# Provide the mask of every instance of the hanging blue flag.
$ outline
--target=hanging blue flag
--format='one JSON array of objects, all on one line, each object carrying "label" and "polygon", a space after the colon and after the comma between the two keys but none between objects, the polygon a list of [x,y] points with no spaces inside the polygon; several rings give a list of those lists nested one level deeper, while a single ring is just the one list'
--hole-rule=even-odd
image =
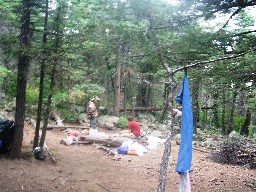
[{"label": "hanging blue flag", "polygon": [[181,141],[176,168],[177,173],[186,173],[190,171],[191,164],[192,158],[192,150],[193,130],[193,119],[192,106],[190,97],[189,84],[186,75],[183,78],[182,85],[180,89],[179,95],[176,97],[176,101],[182,105],[181,127]]}]

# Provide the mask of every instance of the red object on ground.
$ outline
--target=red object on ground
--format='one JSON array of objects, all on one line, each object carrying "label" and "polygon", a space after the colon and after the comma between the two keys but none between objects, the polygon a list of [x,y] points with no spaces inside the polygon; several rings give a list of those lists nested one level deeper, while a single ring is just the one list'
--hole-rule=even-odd
[{"label": "red object on ground", "polygon": [[78,136],[81,136],[81,133],[74,132],[70,132],[69,134],[68,132],[68,136],[76,136],[74,137]]},{"label": "red object on ground", "polygon": [[141,132],[140,130],[140,126],[138,122],[134,120],[133,120],[129,122],[128,125],[129,130],[136,136],[140,136]]}]

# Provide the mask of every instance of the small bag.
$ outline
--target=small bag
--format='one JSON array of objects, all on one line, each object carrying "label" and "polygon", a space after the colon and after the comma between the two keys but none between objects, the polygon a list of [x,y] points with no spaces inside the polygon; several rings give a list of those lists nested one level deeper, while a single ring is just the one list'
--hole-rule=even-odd
[{"label": "small bag", "polygon": [[128,152],[128,146],[126,145],[122,145],[117,149],[119,155],[120,154],[127,154]]},{"label": "small bag", "polygon": [[32,154],[34,155],[37,160],[44,160],[46,156],[40,147],[36,147],[33,152]]}]

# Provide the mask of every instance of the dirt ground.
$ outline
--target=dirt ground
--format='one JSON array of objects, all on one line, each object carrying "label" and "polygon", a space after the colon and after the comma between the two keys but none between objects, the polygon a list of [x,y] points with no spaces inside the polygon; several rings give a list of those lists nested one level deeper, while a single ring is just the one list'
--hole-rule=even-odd
[{"label": "dirt ground", "polygon": [[[60,144],[60,140],[66,137],[66,134],[58,130],[51,130],[47,132],[46,143],[57,161],[54,165],[48,155],[44,161],[37,160],[34,158],[28,158],[16,160],[10,160],[0,156],[0,192],[7,192],[21,191],[32,192],[147,192],[156,191],[158,184],[160,165],[164,148],[163,144],[159,145],[156,149],[151,149],[142,156],[124,155],[111,156],[101,149],[97,149],[94,145],[81,145],[77,146],[73,145],[68,146]],[[256,170],[249,169],[245,167],[230,165],[224,165],[215,163],[210,160],[207,153],[194,150],[190,176],[192,192],[199,192],[206,191],[215,192],[220,191],[243,192],[249,192],[256,191]],[[169,164],[168,175],[166,182],[166,192],[174,192],[178,191],[178,187],[179,175],[175,172],[175,168],[179,146],[173,142]],[[24,138],[25,151],[29,151],[32,148],[30,142],[33,138],[33,130],[30,128],[26,128]],[[107,133],[113,133],[113,131],[102,130]]]}]

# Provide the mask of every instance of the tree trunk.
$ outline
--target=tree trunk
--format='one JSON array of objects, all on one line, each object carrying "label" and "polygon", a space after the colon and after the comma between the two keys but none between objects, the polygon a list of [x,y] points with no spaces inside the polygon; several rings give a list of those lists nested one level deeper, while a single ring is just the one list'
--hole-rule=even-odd
[{"label": "tree trunk", "polygon": [[222,134],[226,134],[225,119],[226,104],[226,99],[225,88],[226,87],[222,86],[222,113],[221,118],[222,130]]},{"label": "tree trunk", "polygon": [[168,135],[165,144],[165,148],[164,150],[160,168],[159,183],[158,185],[157,192],[161,192],[165,191],[166,180],[167,176],[169,160],[171,151],[171,142],[173,126],[173,93],[174,95],[173,90],[172,83],[170,83],[169,90],[170,88],[170,93],[167,98],[168,107],[169,111],[168,112],[168,120],[167,125]]},{"label": "tree trunk", "polygon": [[[52,99],[53,91],[55,85],[56,67],[57,69],[58,58],[55,58],[53,65],[53,67],[50,79],[51,79],[50,86],[50,93],[48,96],[48,98],[45,113],[44,121],[43,125],[42,134],[40,140],[39,146],[43,149],[44,144],[46,136],[48,122],[50,114],[51,108]],[[56,55],[58,55],[58,51],[60,47],[60,35],[62,32],[59,27],[60,27],[61,21],[61,7],[58,7],[56,21],[56,36],[55,47],[55,51]]]},{"label": "tree trunk", "polygon": [[118,42],[117,48],[116,63],[115,80],[115,89],[114,93],[115,91],[114,102],[114,108],[113,115],[115,116],[119,116],[119,111],[120,99],[121,91],[120,87],[121,75],[121,59],[120,61],[121,53],[121,46]]},{"label": "tree trunk", "polygon": [[123,110],[126,116],[127,112],[126,110],[127,104],[127,96],[128,92],[127,89],[128,91],[127,87],[128,83],[127,78],[124,79],[124,83],[123,94],[124,94],[123,101]]},{"label": "tree trunk", "polygon": [[198,102],[199,94],[199,83],[197,83],[201,81],[198,78],[192,86],[192,101],[194,108],[193,112],[193,116],[194,132],[196,133],[197,124],[199,120],[199,100]]},{"label": "tree trunk", "polygon": [[[38,146],[39,136],[40,126],[42,110],[43,98],[43,89],[45,73],[45,68],[46,56],[47,52],[46,48],[44,48],[43,55],[43,59],[41,64],[40,77],[39,94],[38,103],[37,116],[35,133],[34,140],[33,149]],[[46,4],[45,11],[44,31],[43,38],[43,45],[45,45],[47,41],[47,37],[48,21],[48,0],[46,0],[45,3]]]},{"label": "tree trunk", "polygon": [[213,117],[214,121],[213,119],[216,128],[218,129],[220,125],[219,123],[219,119],[218,106],[218,102],[217,104],[218,100],[218,93],[214,92],[216,93],[213,93],[213,100],[214,112],[213,110],[214,119]]},{"label": "tree trunk", "polygon": [[16,88],[16,103],[15,126],[14,135],[10,151],[10,157],[13,158],[20,157],[23,138],[23,133],[25,116],[25,112],[26,90],[27,78],[29,67],[29,55],[27,52],[29,47],[30,39],[30,17],[31,13],[30,4],[30,0],[23,0],[23,10],[21,22],[20,46],[21,52],[18,61],[17,87]]},{"label": "tree trunk", "polygon": [[50,91],[49,89],[50,93],[48,96],[48,98],[45,112],[44,121],[43,125],[42,132],[39,145],[43,150],[43,148],[46,136],[46,134],[48,123],[49,118],[50,114],[52,98],[54,85],[55,85],[55,80],[56,66],[57,64],[55,63],[53,67],[52,73],[51,76]]},{"label": "tree trunk", "polygon": [[[165,144],[165,147],[161,163],[160,171],[158,189],[157,187],[157,192],[161,192],[165,191],[165,189],[167,174],[169,161],[171,150],[171,130],[173,130],[173,96],[174,92],[173,85],[173,76],[172,71],[168,65],[167,64],[162,50],[158,40],[157,38],[156,31],[152,29],[151,33],[152,35],[152,39],[157,49],[159,58],[168,75],[168,79],[167,79],[169,90],[170,88],[170,94],[168,95],[166,103],[168,104],[168,122],[167,126],[168,134]],[[150,19],[151,28],[155,30],[154,22],[153,18]]]},{"label": "tree trunk", "polygon": [[[114,79],[112,75],[112,73],[109,78],[110,78],[110,81],[107,82],[107,107],[111,106],[112,105],[111,103],[112,93],[114,92],[115,88]],[[109,62],[109,58],[105,58],[106,66],[108,71],[111,72],[111,70],[112,70],[110,65]]]},{"label": "tree trunk", "polygon": [[233,92],[233,99],[232,97],[231,107],[229,119],[227,130],[227,134],[230,134],[232,132],[233,128],[234,114],[235,110],[235,106],[237,94],[238,94],[236,90]]},{"label": "tree trunk", "polygon": [[241,129],[240,134],[243,135],[248,136],[249,134],[249,129],[251,118],[251,113],[249,109],[248,109],[246,114],[246,118],[242,128]]},{"label": "tree trunk", "polygon": [[245,99],[246,96],[244,91],[241,91],[239,95],[238,104],[238,110],[239,108],[238,114],[241,115],[245,114],[246,112],[245,108],[245,104],[246,98]]}]

